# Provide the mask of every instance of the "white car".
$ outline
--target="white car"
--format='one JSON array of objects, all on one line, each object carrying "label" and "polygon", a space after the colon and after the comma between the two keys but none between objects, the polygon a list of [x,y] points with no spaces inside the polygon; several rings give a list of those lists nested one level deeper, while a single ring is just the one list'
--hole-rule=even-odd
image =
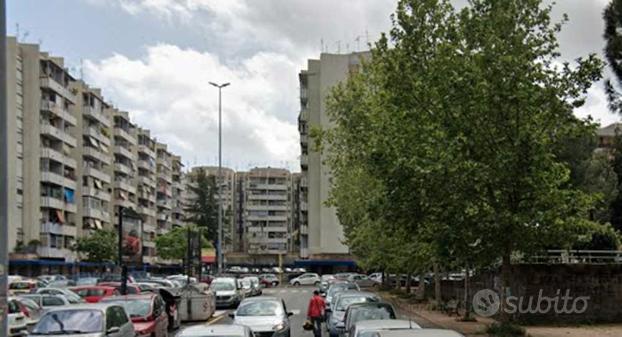
[{"label": "white car", "polygon": [[185,329],[178,333],[175,337],[220,337],[224,336],[233,337],[253,337],[252,332],[249,327],[240,325],[229,325],[219,324],[217,325],[196,325]]},{"label": "white car", "polygon": [[321,279],[319,275],[315,273],[306,273],[290,280],[290,285],[296,286],[307,285],[312,285],[319,286],[321,282]]},{"label": "white car", "polygon": [[40,288],[36,289],[35,294],[56,295],[62,295],[72,304],[84,303],[84,300],[77,294],[71,290],[66,288],[51,288],[45,287],[47,288]]},{"label": "white car", "polygon": [[8,305],[8,313],[7,317],[8,319],[9,337],[18,337],[24,336],[27,332],[27,320],[25,315],[21,312],[19,303],[13,298],[9,298]]},{"label": "white car", "polygon": [[33,301],[38,304],[41,308],[45,309],[62,306],[66,306],[71,304],[67,298],[63,295],[58,295],[36,294],[27,294],[19,296],[20,297],[29,299]]}]

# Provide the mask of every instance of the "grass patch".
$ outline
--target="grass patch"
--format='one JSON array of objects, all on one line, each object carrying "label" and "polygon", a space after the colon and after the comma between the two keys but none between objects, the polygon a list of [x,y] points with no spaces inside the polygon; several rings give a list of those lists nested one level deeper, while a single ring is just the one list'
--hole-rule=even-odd
[{"label": "grass patch", "polygon": [[497,337],[526,337],[526,331],[522,326],[515,325],[508,323],[493,323],[487,327],[486,331],[490,336]]}]

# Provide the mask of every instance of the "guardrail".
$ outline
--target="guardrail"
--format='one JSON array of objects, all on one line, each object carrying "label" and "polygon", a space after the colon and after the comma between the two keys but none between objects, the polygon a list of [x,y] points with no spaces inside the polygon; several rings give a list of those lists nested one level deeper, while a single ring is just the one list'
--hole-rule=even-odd
[{"label": "guardrail", "polygon": [[520,258],[515,259],[517,263],[550,264],[622,264],[622,251],[606,250],[549,250],[543,254]]}]

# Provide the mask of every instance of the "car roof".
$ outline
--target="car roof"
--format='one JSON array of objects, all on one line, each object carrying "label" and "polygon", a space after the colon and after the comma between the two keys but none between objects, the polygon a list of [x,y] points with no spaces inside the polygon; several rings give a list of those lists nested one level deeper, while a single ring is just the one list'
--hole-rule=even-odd
[{"label": "car roof", "polygon": [[276,301],[280,303],[282,300],[282,299],[277,297],[271,296],[261,296],[259,297],[253,297],[245,298],[242,302],[242,303],[253,302],[272,301]]},{"label": "car roof", "polygon": [[71,310],[101,310],[101,311],[105,310],[109,307],[114,306],[120,306],[115,303],[100,302],[98,303],[84,303],[74,304],[66,306],[60,306],[51,308],[46,311],[47,312]]},{"label": "car roof", "polygon": [[356,303],[349,306],[348,309],[349,311],[351,308],[368,307],[388,307],[393,308],[392,305],[386,302],[365,302],[363,303]]},{"label": "car roof", "polygon": [[212,283],[222,281],[235,282],[236,280],[236,278],[232,277],[217,277],[213,279]]},{"label": "car roof", "polygon": [[78,290],[85,289],[94,289],[109,290],[113,290],[116,288],[111,286],[92,285],[83,285],[81,286],[76,286],[68,288],[71,290],[74,289]]},{"label": "car roof", "polygon": [[151,299],[156,296],[157,296],[157,294],[151,293],[148,293],[144,294],[137,294],[121,296],[117,296],[107,297],[101,300],[107,302],[123,301],[140,300],[147,299]]},{"label": "car roof", "polygon": [[401,329],[416,328],[420,328],[418,324],[412,321],[392,319],[386,320],[368,320],[356,322],[355,325],[356,329]]},{"label": "car roof", "polygon": [[380,337],[463,337],[463,335],[459,333],[452,330],[434,329],[414,329],[410,330],[394,330],[380,331],[379,334]]},{"label": "car roof", "polygon": [[230,325],[218,324],[216,325],[198,325],[189,327],[182,330],[179,334],[181,336],[202,336],[244,336],[246,327],[241,325]]},{"label": "car roof", "polygon": [[373,297],[378,298],[378,295],[374,293],[370,292],[360,291],[352,291],[348,290],[348,291],[339,292],[337,296],[342,297]]}]

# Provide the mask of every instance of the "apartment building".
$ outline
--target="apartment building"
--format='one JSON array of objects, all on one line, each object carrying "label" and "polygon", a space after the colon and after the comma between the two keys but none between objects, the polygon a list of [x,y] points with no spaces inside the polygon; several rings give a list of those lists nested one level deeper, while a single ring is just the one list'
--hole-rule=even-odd
[{"label": "apartment building", "polygon": [[300,173],[292,173],[292,205],[291,209],[292,213],[292,221],[291,236],[289,244],[289,252],[293,254],[298,254],[302,258],[308,258],[308,234],[306,190],[306,178]]},{"label": "apartment building", "polygon": [[[45,267],[47,272],[57,272],[73,268],[78,258],[71,249],[78,238],[99,229],[115,228],[119,207],[131,208],[139,212],[144,220],[144,239],[145,255],[153,260],[155,254],[156,217],[160,208],[156,199],[156,178],[167,183],[168,190],[163,191],[173,206],[173,177],[179,178],[182,172],[181,158],[170,153],[164,144],[158,144],[157,149],[164,151],[160,164],[169,170],[156,168],[156,142],[147,130],[136,127],[131,121],[128,113],[113,107],[105,101],[100,90],[72,77],[65,68],[63,59],[41,51],[38,45],[18,43],[15,38],[9,37],[7,49],[7,87],[9,155],[9,179],[6,183],[10,189],[8,218],[9,224],[9,248],[12,253],[11,268],[24,267],[33,272]],[[183,207],[167,212],[177,219],[183,219]]]},{"label": "apartment building", "polygon": [[241,183],[243,192],[241,214],[243,218],[243,226],[245,234],[246,250],[247,254],[262,255],[272,255],[287,254],[289,250],[292,227],[292,175],[287,169],[267,168],[255,168],[244,174],[244,179]]},{"label": "apartment building", "polygon": [[185,226],[185,222],[186,220],[184,211],[187,206],[187,202],[185,199],[186,195],[185,193],[186,189],[183,171],[183,164],[180,156],[173,155],[171,158],[172,160],[172,197],[171,222],[173,227],[180,227]]},{"label": "apartment building", "polygon": [[301,111],[299,117],[299,128],[301,147],[301,169],[306,192],[306,201],[305,205],[308,227],[301,223],[301,256],[321,260],[331,259],[341,261],[350,259],[348,247],[343,244],[344,236],[342,227],[337,219],[336,210],[324,204],[328,198],[330,190],[330,169],[324,163],[324,157],[322,153],[315,151],[309,143],[309,130],[314,127],[325,128],[330,127],[331,123],[326,111],[326,97],[331,88],[348,77],[350,73],[358,70],[362,58],[370,57],[368,52],[345,54],[330,54],[322,53],[319,59],[308,60],[307,70],[302,70],[299,74]]}]

